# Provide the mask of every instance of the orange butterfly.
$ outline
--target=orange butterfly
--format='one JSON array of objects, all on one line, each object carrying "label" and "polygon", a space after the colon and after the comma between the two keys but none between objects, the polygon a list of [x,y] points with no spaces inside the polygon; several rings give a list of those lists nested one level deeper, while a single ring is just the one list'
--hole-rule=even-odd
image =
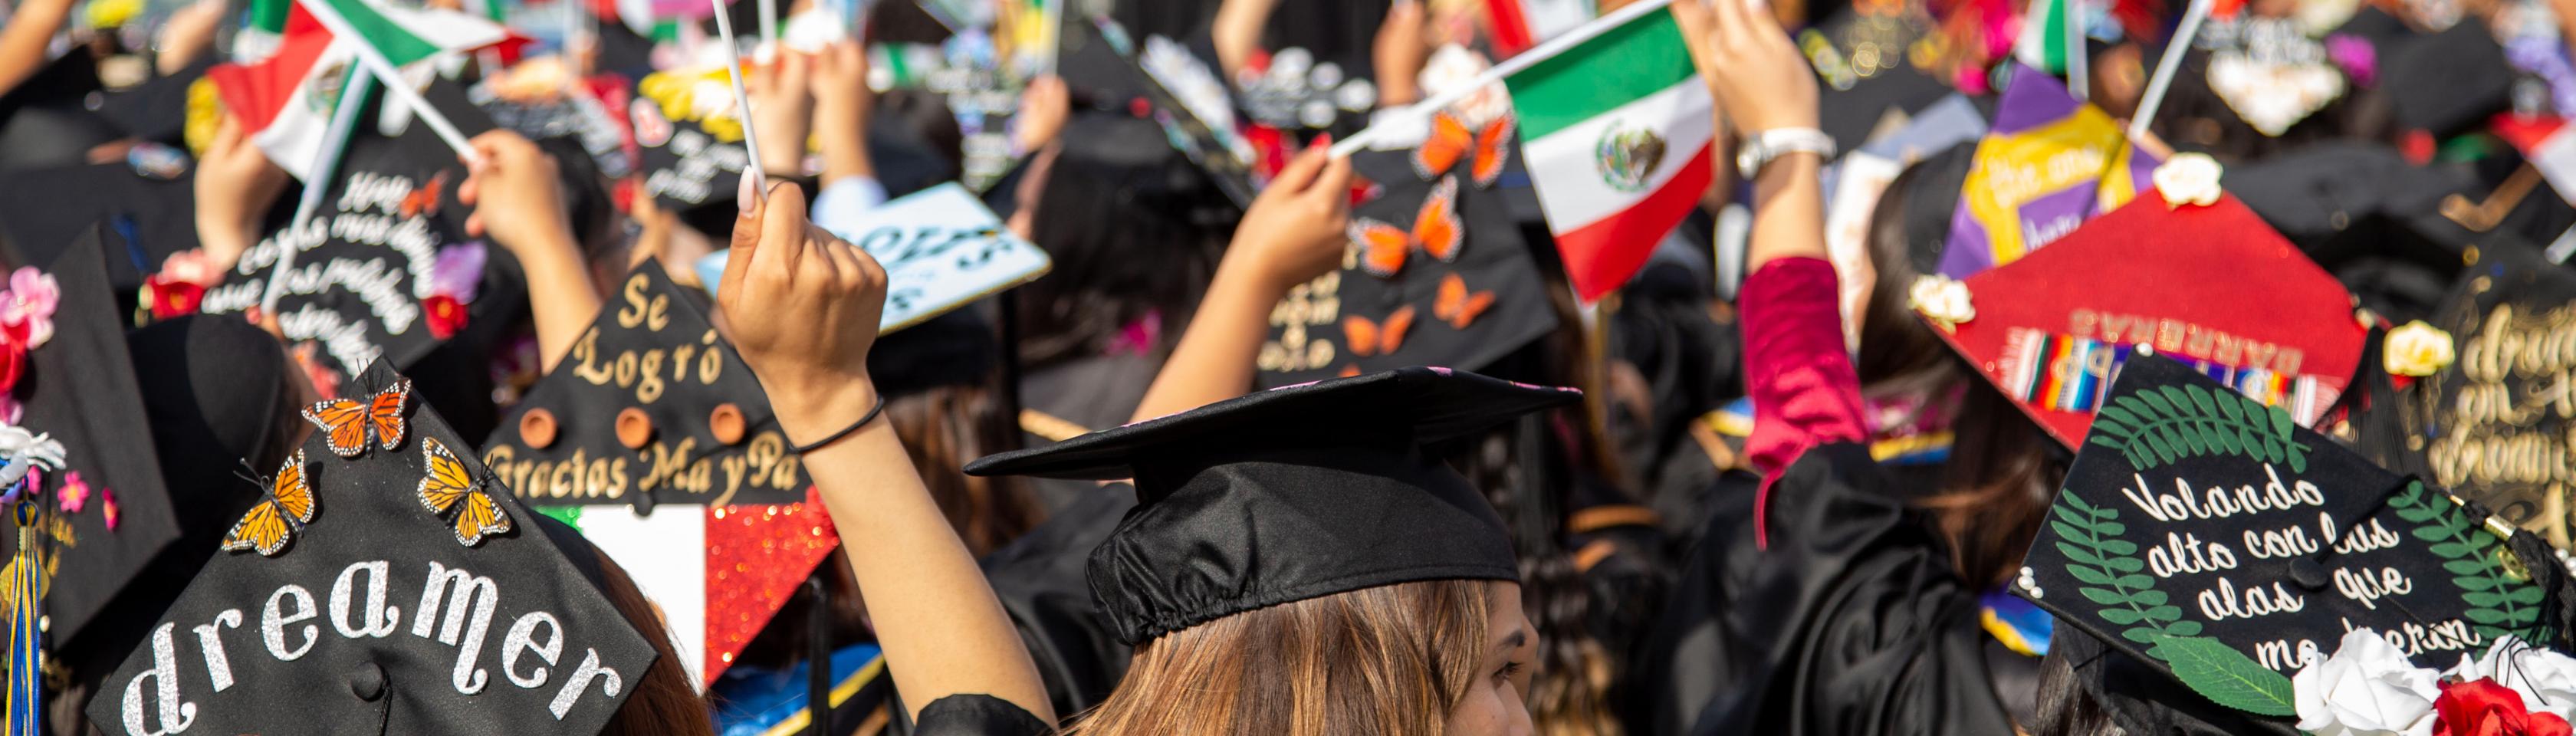
[{"label": "orange butterfly", "polygon": [[252,507],[227,534],[220,544],[220,549],[229,551],[254,550],[264,556],[275,556],[286,546],[296,528],[311,522],[317,509],[316,497],[305,476],[305,456],[299,449],[288,459],[275,477],[269,480],[269,498]]},{"label": "orange butterfly", "polygon": [[1454,329],[1465,329],[1494,304],[1495,294],[1490,290],[1478,291],[1471,293],[1461,277],[1454,272],[1444,276],[1439,285],[1433,311],[1435,317],[1450,324]]},{"label": "orange butterfly", "polygon": [[440,207],[441,195],[449,174],[442,169],[427,184],[404,196],[399,207],[400,216],[409,218],[421,215],[436,215]]},{"label": "orange butterfly", "polygon": [[1431,133],[1426,141],[1414,151],[1413,161],[1417,174],[1426,180],[1449,170],[1462,160],[1470,160],[1470,174],[1479,189],[1491,187],[1502,171],[1510,152],[1509,142],[1516,125],[1514,117],[1506,114],[1490,122],[1480,130],[1471,130],[1451,112],[1442,109],[1434,114]]},{"label": "orange butterfly", "polygon": [[1387,316],[1383,322],[1373,322],[1366,318],[1354,315],[1344,317],[1342,324],[1348,350],[1355,355],[1362,357],[1385,354],[1390,355],[1399,349],[1415,317],[1416,311],[1412,305],[1405,305]]},{"label": "orange butterfly", "polygon": [[365,402],[348,399],[334,399],[315,403],[303,410],[302,416],[327,432],[328,446],[341,457],[355,458],[365,450],[370,427],[383,448],[390,450],[399,445],[406,430],[402,410],[411,388],[409,379],[402,379]]},{"label": "orange butterfly", "polygon": [[426,508],[441,516],[456,511],[452,524],[455,537],[460,544],[471,547],[480,543],[488,534],[509,532],[511,522],[490,493],[491,489],[469,472],[461,460],[436,438],[424,436],[422,446],[427,462],[426,473],[418,487],[419,499]]},{"label": "orange butterfly", "polygon": [[1361,248],[1360,266],[1369,273],[1382,278],[1391,277],[1402,269],[1412,250],[1418,248],[1437,259],[1446,262],[1456,260],[1463,247],[1463,225],[1459,222],[1455,207],[1457,184],[1455,177],[1446,177],[1435,185],[1420,206],[1412,228],[1408,230],[1369,218],[1353,218],[1348,231],[1349,238]]}]

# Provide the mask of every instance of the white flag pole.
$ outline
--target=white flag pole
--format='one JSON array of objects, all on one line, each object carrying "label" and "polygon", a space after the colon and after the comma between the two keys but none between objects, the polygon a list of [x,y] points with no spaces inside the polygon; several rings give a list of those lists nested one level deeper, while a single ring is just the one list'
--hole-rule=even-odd
[{"label": "white flag pole", "polygon": [[308,168],[296,211],[287,230],[271,241],[280,252],[261,301],[261,313],[274,315],[277,300],[283,295],[286,274],[292,270],[302,245],[300,237],[328,194],[332,182],[336,180],[337,165],[354,131],[375,75],[363,68],[351,68],[326,132],[323,145],[315,151],[313,160]]},{"label": "white flag pole", "polygon": [[2080,9],[2083,0],[2064,0],[2061,11],[2067,57],[2066,61],[2068,88],[2072,96],[2081,101],[2089,101],[2089,55],[2086,48],[2083,15]]},{"label": "white flag pole", "polygon": [[[744,174],[751,177],[758,196],[765,202],[768,189],[759,146],[755,135],[750,102],[743,81],[739,50],[723,0],[710,0],[715,10],[715,18],[720,36],[720,47],[724,53],[734,95],[737,102],[737,114],[742,123],[746,150],[749,159]],[[772,7],[764,0],[761,5],[764,9]]]},{"label": "white flag pole", "polygon": [[2128,136],[2134,140],[2145,135],[2177,70],[2184,54],[2192,44],[2198,28],[2211,10],[2212,0],[2193,0],[2164,53],[2136,112],[2130,122]]},{"label": "white flag pole", "polygon": [[[755,0],[758,13],[760,47],[756,52],[763,63],[770,63],[779,50],[776,37],[778,25],[776,0]],[[719,16],[723,15],[723,8],[718,9]]]},{"label": "white flag pole", "polygon": [[296,0],[338,39],[347,39],[360,60],[384,85],[392,97],[409,107],[468,164],[477,163],[479,158],[469,142],[453,124],[406,81],[400,70],[369,41],[357,33],[352,24],[331,5],[331,0]]},{"label": "white flag pole", "polygon": [[[1645,0],[1621,8],[1548,40],[1500,63],[1453,89],[1391,112],[1390,116],[1413,117],[1424,116],[1472,95],[1487,85],[1562,53],[1611,29],[1649,13],[1664,10],[1674,0]],[[1386,134],[1384,125],[1373,125],[1335,144],[1330,152],[1333,157],[1347,156]]]}]

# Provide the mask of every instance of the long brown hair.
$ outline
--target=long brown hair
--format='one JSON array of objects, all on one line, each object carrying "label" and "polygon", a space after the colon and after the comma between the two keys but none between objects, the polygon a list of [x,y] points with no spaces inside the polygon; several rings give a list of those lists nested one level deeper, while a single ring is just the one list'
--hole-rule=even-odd
[{"label": "long brown hair", "polygon": [[971,459],[1010,449],[1008,433],[1019,432],[1015,417],[1003,417],[1000,398],[987,386],[959,384],[933,387],[887,398],[886,414],[935,503],[974,555],[980,558],[1027,532],[1043,514],[1024,477],[969,477],[960,469]]},{"label": "long brown hair", "polygon": [[1127,736],[1190,733],[1235,736],[1317,736],[1364,733],[1379,736],[1441,736],[1447,716],[1477,682],[1487,644],[1491,581],[1440,580],[1393,584],[1298,601],[1236,614],[1164,635],[1136,648],[1126,677],[1104,703],[1066,731],[1068,736]]},{"label": "long brown hair", "polygon": [[[1917,186],[1916,181],[1939,182],[1935,166],[1962,164],[1952,151],[1909,167],[1892,182],[1874,209],[1869,242],[1870,260],[1875,272],[1871,292],[1861,312],[1860,347],[1855,363],[1864,394],[1874,397],[1908,394],[1930,397],[1937,410],[1949,411],[1954,439],[1937,491],[1919,501],[1950,548],[1955,568],[1963,579],[1977,585],[2001,585],[2019,565],[2043,517],[2050,492],[2063,480],[2065,465],[2051,439],[2000,392],[1981,378],[1914,314],[1908,302],[1911,285],[1919,275],[1913,241],[1945,233],[1938,223],[1908,223],[1907,211],[1947,213],[1951,208],[1912,206],[1909,199],[1945,185]],[[1956,404],[1942,407],[1953,396]]]},{"label": "long brown hair", "polygon": [[634,683],[629,697],[601,731],[601,736],[715,736],[706,700],[697,692],[671,643],[669,630],[652,604],[646,599],[628,574],[604,553],[595,552],[601,568],[601,590],[621,614],[649,640],[659,656]]}]

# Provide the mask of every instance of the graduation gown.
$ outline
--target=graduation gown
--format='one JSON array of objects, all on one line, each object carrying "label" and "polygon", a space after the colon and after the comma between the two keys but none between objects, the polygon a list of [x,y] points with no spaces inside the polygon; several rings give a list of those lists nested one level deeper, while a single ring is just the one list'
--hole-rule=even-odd
[{"label": "graduation gown", "polygon": [[1757,549],[1752,527],[1755,481],[1747,474],[1731,474],[1711,503],[1710,524],[1673,590],[1671,602],[1631,674],[1641,690],[1630,725],[1646,733],[1821,735],[2013,733],[2012,721],[1997,694],[1978,617],[1979,591],[1958,577],[1944,544],[1912,506],[1906,485],[1893,479],[1860,444],[1836,443],[1810,449],[1775,483],[1769,504],[1770,549]]},{"label": "graduation gown", "polygon": [[1028,712],[1006,701],[980,694],[959,694],[941,698],[925,706],[912,732],[917,736],[1041,736],[1056,733],[1051,726]]}]

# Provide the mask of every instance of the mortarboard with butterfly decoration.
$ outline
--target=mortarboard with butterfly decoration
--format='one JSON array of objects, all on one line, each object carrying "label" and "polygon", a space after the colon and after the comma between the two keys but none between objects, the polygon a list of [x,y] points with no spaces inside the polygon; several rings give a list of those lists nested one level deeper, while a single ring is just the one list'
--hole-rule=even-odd
[{"label": "mortarboard with butterfly decoration", "polygon": [[261,482],[263,494],[221,542],[225,550],[202,568],[144,641],[100,685],[87,714],[107,734],[181,733],[339,734],[396,732],[596,734],[646,678],[657,650],[604,591],[610,575],[600,554],[569,528],[531,513],[471,452],[471,445],[407,390],[409,382],[380,360],[350,380],[354,400],[323,402],[307,414],[324,427]]},{"label": "mortarboard with butterfly decoration", "polygon": [[839,542],[753,373],[713,327],[704,291],[678,286],[649,258],[620,281],[589,330],[577,339],[560,365],[535,384],[483,445],[482,458],[527,503],[576,529],[628,569],[678,635],[677,649],[685,668],[709,683],[720,675]]},{"label": "mortarboard with butterfly decoration", "polygon": [[1508,112],[1472,125],[1450,110],[1434,114],[1430,135],[1412,149],[1362,151],[1353,155],[1353,210],[1343,268],[1293,288],[1270,314],[1271,333],[1256,358],[1262,386],[1278,386],[1415,365],[1431,365],[1473,370],[1498,360],[1557,327],[1557,317],[1545,282],[1501,192],[1492,188],[1505,171],[1513,146]]}]

